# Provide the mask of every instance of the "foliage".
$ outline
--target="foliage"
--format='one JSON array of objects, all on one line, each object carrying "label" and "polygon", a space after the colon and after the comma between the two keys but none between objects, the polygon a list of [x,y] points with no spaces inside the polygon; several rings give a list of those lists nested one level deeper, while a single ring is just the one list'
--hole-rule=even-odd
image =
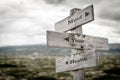
[{"label": "foliage", "polygon": [[[6,57],[5,59],[1,59],[0,62],[3,64],[0,64],[0,80],[2,76],[3,80],[56,80],[63,79],[72,80],[72,76],[70,72],[55,73],[55,62],[56,58],[59,58],[56,56],[40,56],[42,57],[30,58],[25,57],[21,58],[8,58]],[[118,56],[100,56],[99,59],[99,66],[95,68],[85,69],[85,76],[86,80],[120,80],[120,56],[116,55]]]}]

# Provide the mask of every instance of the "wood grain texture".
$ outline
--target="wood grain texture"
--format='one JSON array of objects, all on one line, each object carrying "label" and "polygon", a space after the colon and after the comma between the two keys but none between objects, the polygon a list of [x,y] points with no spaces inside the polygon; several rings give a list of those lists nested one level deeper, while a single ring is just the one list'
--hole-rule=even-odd
[{"label": "wood grain texture", "polygon": [[56,72],[62,72],[67,71],[76,70],[84,68],[94,67],[97,66],[97,59],[98,59],[95,53],[95,52],[94,48],[93,50],[86,50],[85,49],[84,54],[77,55],[73,57],[67,57],[56,60]]},{"label": "wood grain texture", "polygon": [[84,69],[81,69],[73,71],[73,80],[85,80],[85,70]]},{"label": "wood grain texture", "polygon": [[69,16],[64,19],[60,21],[55,24],[55,31],[60,32],[64,32],[72,29],[84,24],[94,20],[94,14],[93,9],[93,5],[91,5],[87,7],[82,10],[77,11],[74,15]]},{"label": "wood grain texture", "polygon": [[[61,47],[65,48],[78,49],[93,49],[93,48],[97,50],[109,50],[108,39],[100,37],[96,37],[92,36],[79,34],[80,35],[73,33],[62,33],[50,31],[47,31],[47,45],[51,47]],[[69,39],[70,35],[74,36],[71,38],[73,39]]]}]

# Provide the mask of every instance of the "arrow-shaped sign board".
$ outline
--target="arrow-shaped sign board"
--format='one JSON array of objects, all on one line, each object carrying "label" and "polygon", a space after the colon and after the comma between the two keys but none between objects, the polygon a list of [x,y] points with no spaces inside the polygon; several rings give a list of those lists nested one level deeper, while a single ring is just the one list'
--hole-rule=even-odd
[{"label": "arrow-shaped sign board", "polygon": [[78,11],[73,15],[72,16],[68,16],[68,17],[60,21],[55,24],[55,30],[58,32],[64,32],[72,29],[79,26],[80,25],[82,25],[89,22],[94,20],[94,14],[93,9],[93,5],[91,5],[87,7],[82,10]]},{"label": "arrow-shaped sign board", "polygon": [[74,57],[67,57],[59,59],[56,60],[56,72],[61,72],[75,70],[79,69],[84,68],[94,67],[97,66],[98,62],[97,58],[98,60],[98,58],[95,53],[95,50],[87,50],[85,51],[83,52],[85,53],[76,56]]},{"label": "arrow-shaped sign board", "polygon": [[80,48],[85,49],[91,49],[95,48],[97,50],[108,50],[109,48],[108,43],[108,39],[99,37],[97,37],[86,35],[81,34],[80,36],[80,34],[68,33],[62,33],[50,31],[47,31],[47,45],[50,47],[60,47],[65,48],[78,49],[82,49]]}]

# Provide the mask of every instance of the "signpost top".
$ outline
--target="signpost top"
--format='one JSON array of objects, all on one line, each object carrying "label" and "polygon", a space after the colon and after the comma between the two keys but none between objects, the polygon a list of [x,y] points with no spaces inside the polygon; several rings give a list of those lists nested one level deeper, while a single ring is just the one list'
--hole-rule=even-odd
[{"label": "signpost top", "polygon": [[65,32],[77,27],[84,24],[94,20],[94,16],[93,5],[91,5],[81,10],[79,10],[70,16],[69,16],[64,19],[60,21],[55,24],[55,30],[58,32]]}]

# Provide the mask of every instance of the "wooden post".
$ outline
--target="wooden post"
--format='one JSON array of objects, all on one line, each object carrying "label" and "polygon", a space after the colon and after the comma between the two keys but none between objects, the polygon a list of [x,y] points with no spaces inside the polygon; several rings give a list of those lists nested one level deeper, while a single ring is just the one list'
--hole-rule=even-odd
[{"label": "wooden post", "polygon": [[[73,71],[73,80],[84,80],[84,77],[85,73],[84,69],[79,69],[81,70],[77,70]],[[82,30],[82,26],[79,26],[79,27],[72,30],[71,29],[71,33],[74,33],[83,34]],[[80,54],[78,53],[79,51],[82,55],[83,51],[84,50],[78,50],[74,49],[70,52],[72,52],[71,56],[76,56]],[[74,15],[75,12],[81,9],[74,8],[75,9],[73,9],[70,11],[70,15]],[[82,46],[81,45],[81,47],[82,47]]]},{"label": "wooden post", "polygon": [[[77,70],[73,71],[73,80],[84,80],[84,73],[85,75],[84,69],[79,69],[81,70]],[[81,55],[77,52],[81,52],[79,53],[83,54],[83,50],[79,50],[73,49],[72,52],[71,56],[74,56]],[[75,32],[81,34],[82,34],[82,26],[80,26],[80,27],[70,32],[74,32],[75,34]],[[81,47],[82,47],[82,46],[81,45]]]},{"label": "wooden post", "polygon": [[73,80],[84,80],[84,69],[80,69],[80,70],[73,71]]}]

